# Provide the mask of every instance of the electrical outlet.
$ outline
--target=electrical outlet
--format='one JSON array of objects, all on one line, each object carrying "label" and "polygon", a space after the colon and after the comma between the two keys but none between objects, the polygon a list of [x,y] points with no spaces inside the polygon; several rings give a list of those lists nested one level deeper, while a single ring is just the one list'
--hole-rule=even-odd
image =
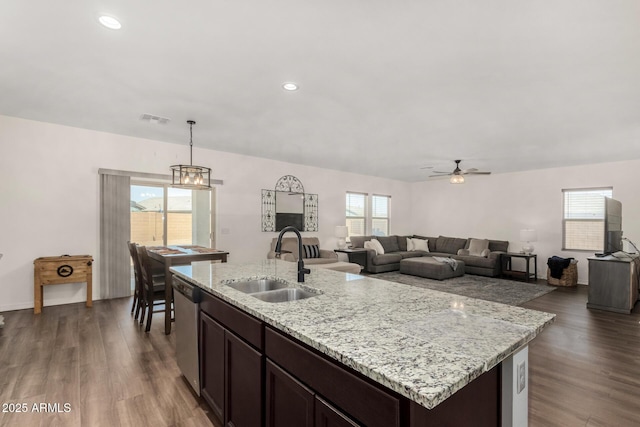
[{"label": "electrical outlet", "polygon": [[517,393],[519,394],[525,389],[526,385],[526,361],[521,361],[517,366]]}]

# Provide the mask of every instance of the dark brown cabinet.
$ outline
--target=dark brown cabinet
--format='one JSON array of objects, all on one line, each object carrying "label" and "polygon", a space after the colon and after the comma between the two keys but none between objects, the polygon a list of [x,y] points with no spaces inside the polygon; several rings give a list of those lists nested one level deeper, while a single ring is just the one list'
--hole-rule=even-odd
[{"label": "dark brown cabinet", "polygon": [[341,412],[322,399],[316,396],[315,401],[315,427],[358,427],[359,425],[347,417]]},{"label": "dark brown cabinet", "polygon": [[225,331],[225,367],[226,375],[225,380],[226,398],[224,422],[226,426],[242,427],[261,426],[262,420],[262,354],[255,350],[232,333]]},{"label": "dark brown cabinet", "polygon": [[225,331],[223,327],[206,314],[201,313],[200,322],[201,343],[200,347],[201,357],[201,395],[207,402],[220,420],[224,420],[225,372]]},{"label": "dark brown cabinet", "polygon": [[314,394],[312,391],[276,365],[267,359],[266,366],[266,427],[288,427],[292,426],[303,427],[313,427],[314,423]]},{"label": "dark brown cabinet", "polygon": [[200,338],[200,350],[201,394],[218,418],[228,427],[263,427],[263,395],[264,357],[259,347],[255,348],[250,342],[234,332],[239,331],[246,334],[250,340],[261,346],[262,324],[250,316],[211,296],[205,296],[201,305]]},{"label": "dark brown cabinet", "polygon": [[357,424],[316,394],[310,389],[268,359],[266,363],[266,427],[357,427]]}]

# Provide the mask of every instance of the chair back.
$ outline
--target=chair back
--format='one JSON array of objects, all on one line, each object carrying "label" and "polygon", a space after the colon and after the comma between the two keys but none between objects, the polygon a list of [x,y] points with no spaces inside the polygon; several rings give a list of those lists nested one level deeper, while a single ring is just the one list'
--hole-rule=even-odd
[{"label": "chair back", "polygon": [[137,252],[140,265],[142,284],[143,291],[150,290],[152,293],[153,287],[153,276],[151,260],[148,254],[146,247],[141,245],[137,247]]},{"label": "chair back", "polygon": [[134,274],[136,286],[137,290],[141,290],[142,286],[142,272],[137,249],[138,245],[133,242],[127,242],[127,243],[132,260],[134,268]]}]

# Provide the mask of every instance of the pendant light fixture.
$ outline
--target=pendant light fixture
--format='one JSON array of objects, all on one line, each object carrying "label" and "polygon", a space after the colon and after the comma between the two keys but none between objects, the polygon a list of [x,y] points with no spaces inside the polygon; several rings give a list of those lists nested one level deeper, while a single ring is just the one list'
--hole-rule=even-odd
[{"label": "pendant light fixture", "polygon": [[172,165],[172,187],[196,190],[211,190],[211,169],[206,167],[198,166],[193,166],[193,134],[192,129],[196,122],[192,120],[187,121],[190,127],[190,165]]}]

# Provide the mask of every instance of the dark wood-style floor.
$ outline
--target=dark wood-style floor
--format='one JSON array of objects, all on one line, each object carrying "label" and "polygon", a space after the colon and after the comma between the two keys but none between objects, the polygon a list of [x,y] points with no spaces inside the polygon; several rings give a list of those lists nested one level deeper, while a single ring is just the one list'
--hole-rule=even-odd
[{"label": "dark wood-style floor", "polygon": [[[175,361],[174,335],[164,336],[162,315],[155,315],[151,333],[145,334],[129,313],[131,299],[95,301],[92,309],[86,309],[82,303],[44,308],[42,315],[34,315],[32,309],[4,313],[6,326],[0,330],[0,404],[27,403],[27,413],[0,412],[0,426],[220,426],[201,399],[196,397],[181,376]],[[631,316],[586,309],[587,287],[574,288],[562,288],[527,303],[524,307],[557,313],[556,321],[530,344],[530,377],[529,426],[640,426],[640,307]],[[70,404],[70,412],[36,412],[32,411],[34,403],[58,404],[62,411],[65,403]]]},{"label": "dark wood-style floor", "polygon": [[[185,426],[222,426],[209,413],[207,406],[195,395],[181,375],[175,360],[175,334],[165,336],[163,314],[154,314],[151,332],[146,334],[130,314],[131,298],[93,302],[93,308],[85,308],[84,303],[45,307],[41,315],[34,315],[32,309],[4,313],[6,325],[0,331],[0,404],[27,403],[28,413],[0,412],[0,426]],[[63,412],[65,403],[70,404],[70,412],[43,413],[31,411],[34,403],[58,403]]]},{"label": "dark wood-style floor", "polygon": [[585,285],[576,288],[560,288],[544,296],[525,303],[522,307],[557,313],[556,321],[538,336],[529,346],[530,378],[529,403],[529,426],[640,426],[640,302],[630,315],[586,309],[588,290]]}]

